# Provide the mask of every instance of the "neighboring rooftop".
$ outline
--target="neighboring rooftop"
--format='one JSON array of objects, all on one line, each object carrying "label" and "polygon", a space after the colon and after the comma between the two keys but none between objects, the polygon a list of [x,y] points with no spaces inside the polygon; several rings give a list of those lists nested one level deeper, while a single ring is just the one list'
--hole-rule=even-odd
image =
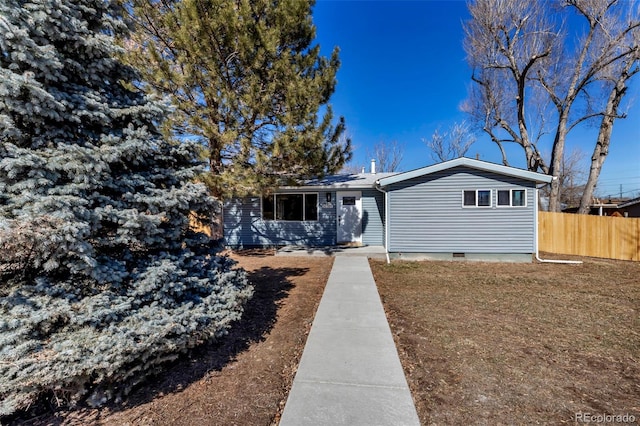
[{"label": "neighboring rooftop", "polygon": [[[640,217],[640,197],[629,199],[625,198],[621,199],[610,198],[604,199],[594,199],[592,203],[589,207],[589,214],[593,215],[606,216],[633,217]],[[579,207],[570,207],[561,210],[566,213],[576,213]]]},{"label": "neighboring rooftop", "polygon": [[624,208],[632,206],[640,203],[640,197],[625,201],[624,202],[620,202],[617,207],[620,208]]}]

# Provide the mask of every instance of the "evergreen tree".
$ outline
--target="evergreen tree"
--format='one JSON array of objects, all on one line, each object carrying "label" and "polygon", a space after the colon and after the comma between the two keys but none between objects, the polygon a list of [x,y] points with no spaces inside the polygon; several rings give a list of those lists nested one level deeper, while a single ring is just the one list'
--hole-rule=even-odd
[{"label": "evergreen tree", "polygon": [[170,95],[176,108],[168,130],[170,134],[195,139],[202,145],[209,162],[209,172],[204,178],[217,198],[230,193],[242,194],[272,187],[284,181],[291,184],[298,180],[338,172],[351,155],[350,141],[342,136],[345,127],[343,117],[334,128],[329,98],[334,91],[339,63],[337,48],[329,58],[321,56],[319,46],[311,46],[316,32],[311,17],[312,1],[288,0],[184,0],[178,1],[132,0],[138,30],[126,46],[131,49],[129,60],[144,71],[144,84],[147,89]]},{"label": "evergreen tree", "polygon": [[233,320],[238,319],[251,292],[243,271],[233,269],[231,260],[211,254],[201,237],[189,230],[189,212],[207,212],[214,206],[205,186],[192,181],[201,171],[193,145],[167,143],[157,129],[166,108],[125,84],[138,78],[134,70],[117,59],[123,53],[114,41],[127,33],[120,6],[106,0],[3,0],[0,6],[0,361],[0,417],[29,406],[38,396],[55,393],[57,400],[74,401],[86,397],[94,405],[126,391],[160,364],[204,340],[223,335]]}]

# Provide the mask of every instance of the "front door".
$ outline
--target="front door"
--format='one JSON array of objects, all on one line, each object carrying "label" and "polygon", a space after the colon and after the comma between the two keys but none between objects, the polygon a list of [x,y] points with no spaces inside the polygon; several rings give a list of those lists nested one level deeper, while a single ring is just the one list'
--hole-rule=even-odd
[{"label": "front door", "polygon": [[362,203],[360,191],[339,191],[337,194],[337,243],[362,243]]}]

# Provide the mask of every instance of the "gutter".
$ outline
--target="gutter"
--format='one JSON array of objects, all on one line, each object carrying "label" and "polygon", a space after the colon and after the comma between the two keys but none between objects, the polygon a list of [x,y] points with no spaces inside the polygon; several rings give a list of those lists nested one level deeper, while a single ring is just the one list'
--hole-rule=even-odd
[{"label": "gutter", "polygon": [[380,188],[379,184],[380,180],[376,180],[374,186],[375,189],[384,194],[385,216],[385,223],[384,221],[385,229],[385,238],[384,245],[387,264],[390,264],[390,260],[388,248],[389,240],[388,238],[389,234],[388,219],[389,215],[388,202],[388,193]]},{"label": "gutter", "polygon": [[[568,260],[562,260],[544,259],[540,258],[539,253],[539,234],[538,227],[539,229],[538,214],[538,188],[535,189],[534,204],[534,212],[535,234],[535,259],[540,262],[543,263],[568,264],[582,264],[582,261]],[[558,177],[553,177],[554,181]]]}]

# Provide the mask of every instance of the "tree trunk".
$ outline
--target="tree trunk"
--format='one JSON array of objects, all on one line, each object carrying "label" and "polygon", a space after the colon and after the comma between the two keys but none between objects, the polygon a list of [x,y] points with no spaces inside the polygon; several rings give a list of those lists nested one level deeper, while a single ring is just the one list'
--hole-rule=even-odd
[{"label": "tree trunk", "polygon": [[618,115],[618,108],[623,97],[627,89],[626,82],[636,71],[629,74],[633,61],[629,61],[618,79],[609,96],[605,112],[602,119],[597,139],[597,142],[592,155],[588,180],[587,180],[577,213],[582,214],[587,214],[589,213],[594,191],[601,171],[602,166],[608,154],[614,122]]},{"label": "tree trunk", "polygon": [[220,210],[212,212],[211,217],[211,234],[210,238],[214,240],[219,240],[224,237],[223,226],[223,214],[222,207],[224,200],[224,191],[221,185],[220,176],[223,170],[222,155],[221,153],[223,148],[221,145],[219,137],[211,137],[209,140],[209,176],[213,181],[209,188],[211,195],[219,202]]},{"label": "tree trunk", "polygon": [[[605,127],[604,122],[600,130],[597,143],[591,158],[591,162],[589,176],[582,195],[577,213],[580,214],[588,214],[590,211],[590,206],[592,202],[594,190],[603,164],[606,158],[608,150],[609,141],[605,141],[605,137],[603,135],[603,127]],[[612,119],[608,129],[612,128],[613,121]]]},{"label": "tree trunk", "polygon": [[562,163],[564,155],[564,149],[566,137],[566,130],[568,118],[567,114],[567,110],[560,110],[559,119],[554,140],[550,165],[548,174],[554,178],[550,185],[549,202],[549,206],[548,210],[552,212],[557,212],[561,211],[561,204],[560,200],[561,196],[561,187],[560,176],[562,168]]}]

